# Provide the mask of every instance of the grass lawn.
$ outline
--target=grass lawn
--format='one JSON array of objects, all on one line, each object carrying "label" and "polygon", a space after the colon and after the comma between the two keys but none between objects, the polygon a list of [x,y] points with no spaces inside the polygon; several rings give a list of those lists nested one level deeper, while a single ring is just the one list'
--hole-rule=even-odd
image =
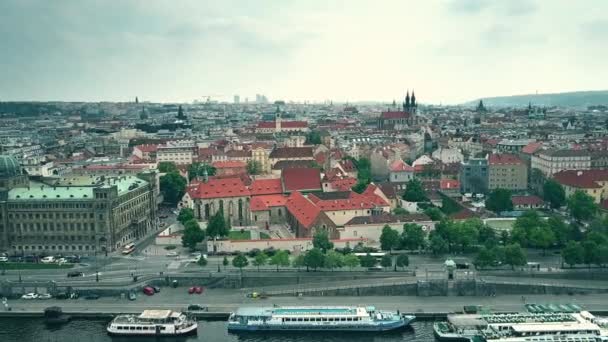
[{"label": "grass lawn", "polygon": [[17,270],[21,269],[25,270],[38,269],[67,269],[71,268],[75,265],[70,263],[62,264],[45,264],[41,263],[9,262],[4,263],[0,263],[0,269],[9,270]]},{"label": "grass lawn", "polygon": [[270,236],[267,234],[263,232],[260,232],[259,235],[260,235],[260,239],[270,239]]},{"label": "grass lawn", "polygon": [[515,220],[510,220],[506,219],[508,220],[489,220],[487,221],[487,225],[497,230],[506,230],[510,231],[512,229],[513,225],[515,222]]},{"label": "grass lawn", "polygon": [[236,231],[232,230],[234,231],[230,231],[228,237],[231,240],[250,240],[251,238],[251,232],[246,230],[244,231]]}]

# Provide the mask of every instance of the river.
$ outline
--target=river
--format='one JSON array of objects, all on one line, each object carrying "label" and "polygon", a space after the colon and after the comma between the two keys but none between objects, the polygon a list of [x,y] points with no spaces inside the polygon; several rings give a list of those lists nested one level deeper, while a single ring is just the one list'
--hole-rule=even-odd
[{"label": "river", "polygon": [[174,338],[134,337],[109,337],[104,330],[108,320],[96,319],[77,319],[59,328],[47,328],[42,319],[32,318],[1,318],[0,323],[0,342],[98,342],[155,341],[160,340],[164,342],[193,342],[197,341],[214,342],[236,341],[243,342],[350,342],[391,342],[404,341],[429,342],[434,340],[432,332],[432,322],[414,322],[411,327],[406,330],[399,332],[379,334],[343,333],[269,333],[229,334],[226,329],[226,323],[222,321],[199,321],[198,336]]}]

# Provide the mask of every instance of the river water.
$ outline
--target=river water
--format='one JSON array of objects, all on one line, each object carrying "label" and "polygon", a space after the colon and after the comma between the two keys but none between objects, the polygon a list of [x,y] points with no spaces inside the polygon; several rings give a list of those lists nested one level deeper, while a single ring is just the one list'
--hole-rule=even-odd
[{"label": "river water", "polygon": [[222,321],[199,321],[198,336],[173,338],[135,337],[111,337],[106,334],[105,327],[109,320],[85,319],[74,320],[64,326],[56,328],[47,328],[42,319],[22,318],[1,318],[0,323],[0,342],[128,342],[158,341],[169,342],[193,342],[197,341],[214,342],[236,341],[243,342],[360,342],[389,342],[404,341],[427,342],[433,341],[432,322],[414,322],[410,328],[400,332],[377,334],[346,333],[315,333],[311,332],[301,333],[267,333],[229,334],[226,329],[226,323]]}]

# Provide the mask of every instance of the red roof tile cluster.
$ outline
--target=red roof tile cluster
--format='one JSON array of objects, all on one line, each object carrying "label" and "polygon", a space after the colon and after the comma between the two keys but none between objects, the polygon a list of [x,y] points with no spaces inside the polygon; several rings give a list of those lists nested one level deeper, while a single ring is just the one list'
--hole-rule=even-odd
[{"label": "red roof tile cluster", "polygon": [[567,186],[585,189],[594,188],[601,188],[601,185],[596,182],[603,181],[608,181],[608,169],[601,169],[599,170],[567,170],[561,171],[553,175],[554,179],[561,184]]},{"label": "red roof tile cluster", "polygon": [[410,117],[410,113],[402,111],[387,111],[381,113],[381,119],[406,119]]},{"label": "red roof tile cluster", "polygon": [[345,172],[353,172],[358,170],[352,160],[348,159],[344,160],[343,160],[339,163],[342,168]]},{"label": "red roof tile cluster", "polygon": [[158,148],[158,145],[154,144],[144,144],[140,145],[136,145],[135,147],[133,147],[145,153],[148,152],[156,152]]},{"label": "red roof tile cluster", "polygon": [[315,168],[287,168],[282,171],[281,178],[284,192],[297,191],[308,191],[321,190],[321,185],[320,170]]},{"label": "red roof tile cluster", "polygon": [[275,179],[257,179],[252,182],[250,186],[250,192],[252,196],[257,195],[282,194],[282,188],[281,179],[277,178]]},{"label": "red roof tile cluster", "polygon": [[332,188],[337,190],[338,191],[347,191],[351,189],[357,182],[357,179],[351,177],[347,177],[345,178],[332,180],[331,182]]},{"label": "red roof tile cluster", "polygon": [[281,194],[275,194],[273,195],[267,195],[255,196],[251,198],[250,207],[250,211],[262,211],[269,210],[271,207],[284,206],[286,205],[288,197]]},{"label": "red roof tile cluster", "polygon": [[306,228],[311,228],[312,225],[318,217],[321,211],[318,207],[309,200],[303,196],[300,192],[294,191],[287,200],[286,207],[289,212],[300,224]]},{"label": "red roof tile cluster", "polygon": [[201,199],[235,197],[246,196],[250,195],[250,192],[241,179],[237,177],[231,178],[215,178],[211,179],[207,182],[200,182],[197,187],[191,191],[189,191],[191,197]]},{"label": "red roof tile cluster", "polygon": [[350,191],[347,198],[325,199],[326,200],[321,199],[314,194],[310,194],[309,197],[310,201],[312,202],[323,211],[351,210],[364,209],[370,209],[379,206],[388,206],[389,204],[385,202],[382,198],[373,192],[378,188],[374,185],[370,185],[363,194],[357,194],[356,192]]},{"label": "red roof tile cluster", "polygon": [[313,158],[313,149],[310,147],[277,147],[269,154],[269,158],[273,158],[277,159],[284,158],[294,159]]},{"label": "red roof tile cluster", "polygon": [[242,161],[236,160],[232,161],[217,161],[212,163],[212,166],[219,169],[224,168],[244,168],[246,167],[246,163]]},{"label": "red roof tile cluster", "polygon": [[537,196],[533,195],[528,195],[530,196],[512,196],[511,200],[514,206],[529,205],[541,205],[545,202],[542,199]]},{"label": "red roof tile cluster", "polygon": [[488,160],[489,165],[524,165],[524,163],[520,158],[515,155],[511,154],[490,154]]},{"label": "red roof tile cluster", "polygon": [[522,148],[522,153],[529,154],[533,154],[537,151],[542,147],[542,143],[540,142],[532,142]]},{"label": "red roof tile cluster", "polygon": [[459,189],[460,187],[460,183],[458,180],[448,179],[441,179],[440,182],[440,189],[443,190]]},{"label": "red roof tile cluster", "polygon": [[395,160],[390,164],[389,168],[391,172],[414,172],[414,168],[403,161],[401,160]]},{"label": "red roof tile cluster", "polygon": [[246,158],[251,157],[251,151],[245,150],[230,150],[226,152],[226,156],[229,158]]}]

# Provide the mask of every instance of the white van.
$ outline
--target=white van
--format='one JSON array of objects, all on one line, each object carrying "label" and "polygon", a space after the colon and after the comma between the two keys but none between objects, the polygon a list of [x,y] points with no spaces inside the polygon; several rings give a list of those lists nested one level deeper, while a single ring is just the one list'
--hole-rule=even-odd
[{"label": "white van", "polygon": [[54,263],[55,261],[55,257],[51,256],[48,256],[41,259],[42,264],[43,263]]}]

